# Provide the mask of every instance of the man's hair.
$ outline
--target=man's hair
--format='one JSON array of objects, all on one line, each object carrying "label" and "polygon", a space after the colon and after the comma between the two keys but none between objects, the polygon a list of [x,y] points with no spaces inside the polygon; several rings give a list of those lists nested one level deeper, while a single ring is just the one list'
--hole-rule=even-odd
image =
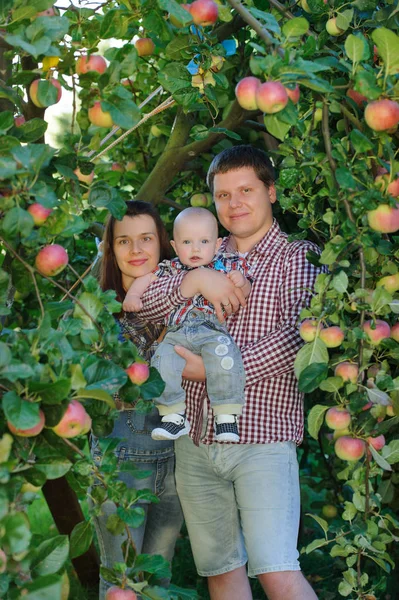
[{"label": "man's hair", "polygon": [[275,170],[268,156],[265,152],[250,145],[238,145],[224,150],[217,155],[212,161],[207,174],[207,184],[212,194],[214,190],[214,177],[218,174],[224,174],[230,171],[238,170],[242,168],[252,168],[256,174],[257,178],[261,181],[268,187],[274,183],[275,179]]}]

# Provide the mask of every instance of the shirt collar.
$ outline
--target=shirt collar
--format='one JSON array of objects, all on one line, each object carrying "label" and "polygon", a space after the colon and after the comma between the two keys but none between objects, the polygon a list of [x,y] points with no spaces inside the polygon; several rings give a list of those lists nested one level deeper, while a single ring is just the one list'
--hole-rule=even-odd
[{"label": "shirt collar", "polygon": [[[283,235],[276,219],[274,217],[272,225],[263,238],[251,249],[249,251],[247,256],[249,257],[254,254],[267,255],[269,256],[271,252],[279,247],[282,240]],[[231,234],[224,239],[220,250],[224,252],[237,252],[236,244],[232,235]]]}]

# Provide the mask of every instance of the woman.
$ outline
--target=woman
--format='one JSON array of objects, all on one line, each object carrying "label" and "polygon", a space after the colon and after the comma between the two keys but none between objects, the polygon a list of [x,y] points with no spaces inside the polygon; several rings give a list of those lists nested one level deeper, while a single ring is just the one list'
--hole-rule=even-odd
[{"label": "woman", "polygon": [[[137,414],[132,405],[120,404],[120,413],[110,437],[124,438],[115,450],[119,463],[130,460],[142,470],[151,471],[151,475],[145,479],[136,479],[128,473],[120,473],[118,478],[130,487],[137,489],[150,488],[160,499],[160,503],[141,503],[147,515],[145,521],[140,528],[131,528],[131,533],[138,553],[160,554],[170,561],[173,557],[174,547],[182,522],[182,514],[175,487],[174,472],[174,452],[173,441],[152,441],[151,432],[159,423],[159,416],[156,408],[148,415]],[[170,257],[170,246],[165,228],[156,210],[149,203],[138,201],[128,201],[126,213],[121,222],[110,216],[106,226],[103,244],[103,255],[100,271],[100,282],[103,290],[114,289],[118,299],[122,303],[127,289],[135,278],[146,274],[153,270],[159,262]],[[122,334],[129,337],[144,358],[150,359],[157,339],[162,334],[163,326],[144,322],[134,313],[121,313],[118,317]],[[109,500],[102,504],[102,515],[94,520],[100,548],[102,565],[111,568],[115,562],[124,562],[121,545],[126,536],[114,536],[105,528],[108,517],[116,511],[115,505]],[[96,462],[102,461],[97,438],[92,438],[92,452]],[[100,600],[104,600],[109,584],[100,577]]]}]

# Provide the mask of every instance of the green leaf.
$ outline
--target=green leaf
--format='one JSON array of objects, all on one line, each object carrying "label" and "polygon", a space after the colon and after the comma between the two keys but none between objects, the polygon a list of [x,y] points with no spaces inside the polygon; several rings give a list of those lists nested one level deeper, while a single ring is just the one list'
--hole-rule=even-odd
[{"label": "green leaf", "polygon": [[140,121],[141,111],[133,101],[130,93],[126,90],[122,90],[128,95],[122,98],[123,94],[119,91],[118,94],[114,93],[101,102],[101,108],[111,114],[114,123],[124,129],[129,129],[135,126]]},{"label": "green leaf", "polygon": [[218,133],[222,133],[228,137],[239,141],[242,140],[241,136],[238,134],[225,128],[219,127],[211,127],[208,132]]},{"label": "green leaf", "polygon": [[340,595],[345,597],[351,594],[352,592],[353,587],[347,582],[345,581],[340,581],[340,582],[338,586],[338,591]]},{"label": "green leaf", "polygon": [[[95,321],[98,316],[103,308],[102,302],[93,294],[87,292],[83,292],[78,298],[80,303],[86,310],[92,318]],[[82,309],[80,305],[76,305],[74,310],[73,317],[82,320],[82,326],[86,329],[94,329],[95,327],[93,322],[86,313]]]},{"label": "green leaf", "polygon": [[154,367],[150,367],[150,374],[148,380],[139,388],[140,392],[140,397],[144,400],[151,400],[160,396],[164,390],[165,384],[161,377],[159,373]]},{"label": "green leaf", "polygon": [[26,584],[25,582],[23,587],[26,594],[23,596],[24,600],[54,600],[62,597],[62,577],[59,575],[52,574],[37,578],[34,582]]},{"label": "green leaf", "polygon": [[163,10],[167,11],[171,15],[177,19],[182,26],[186,26],[192,22],[192,18],[188,11],[184,10],[175,0],[158,0],[158,6]]},{"label": "green leaf", "polygon": [[329,527],[327,521],[321,518],[316,515],[309,513],[304,513],[308,516],[315,520],[320,526],[323,530],[327,536],[328,528]]},{"label": "green leaf", "polygon": [[395,74],[399,73],[399,37],[392,31],[384,27],[379,27],[373,31],[372,38],[378,49],[378,53],[384,62],[385,70],[387,74]]},{"label": "green leaf", "polygon": [[110,394],[105,391],[101,389],[94,389],[90,390],[82,389],[78,389],[74,398],[77,399],[83,399],[87,398],[94,399],[104,402],[110,406],[111,408],[115,408],[115,402],[113,398]]},{"label": "green leaf", "polygon": [[264,115],[264,121],[267,131],[272,135],[278,139],[284,140],[287,134],[291,127],[291,125],[281,121],[276,115]]},{"label": "green leaf", "polygon": [[100,359],[82,371],[87,382],[86,390],[100,388],[111,394],[116,393],[121,386],[125,384],[127,380],[127,376],[125,371],[110,360]]},{"label": "green leaf", "polygon": [[345,41],[345,49],[346,53],[349,58],[353,63],[357,63],[363,60],[367,60],[369,57],[369,47],[365,38],[361,34],[357,35],[349,34]]},{"label": "green leaf", "polygon": [[90,521],[83,521],[75,526],[71,534],[70,539],[70,555],[71,559],[78,557],[85,553],[89,548],[92,542],[93,536],[92,530],[91,526]]},{"label": "green leaf", "polygon": [[331,285],[335,290],[341,294],[345,293],[348,287],[349,282],[348,277],[345,271],[341,271],[336,275],[334,276],[332,280]]},{"label": "green leaf", "polygon": [[384,459],[390,464],[394,464],[398,462],[399,462],[399,440],[392,440],[390,443],[383,447],[381,452]]},{"label": "green leaf", "polygon": [[337,14],[336,19],[336,24],[338,28],[344,30],[342,31],[346,31],[349,27],[354,13],[353,9],[349,9],[341,12]]},{"label": "green leaf", "polygon": [[129,24],[128,12],[121,7],[107,11],[104,16],[101,22],[100,33],[100,37],[103,39],[109,39],[114,38],[121,39],[125,37]]},{"label": "green leaf", "polygon": [[374,148],[374,144],[369,140],[369,138],[362,133],[358,129],[353,129],[350,133],[349,137],[357,153],[358,152],[364,153]]},{"label": "green leaf", "polygon": [[10,363],[12,356],[11,352],[8,346],[8,345],[3,342],[0,342],[0,368],[6,366]]},{"label": "green leaf", "polygon": [[319,405],[315,405],[310,411],[308,417],[308,431],[310,436],[317,440],[318,438],[318,434],[324,420],[324,416],[325,412],[329,409],[329,406]]},{"label": "green leaf", "polygon": [[170,567],[170,563],[163,557],[159,555],[141,554],[136,557],[134,568],[134,572],[141,572],[156,574],[158,579],[169,578],[171,574]]},{"label": "green leaf", "polygon": [[328,544],[328,542],[323,538],[319,539],[316,539],[307,546],[305,550],[306,554],[312,553],[311,552],[316,549],[324,546]]},{"label": "green leaf", "polygon": [[335,393],[339,391],[339,389],[343,387],[344,383],[341,377],[329,377],[320,383],[319,387],[322,391],[331,392]]},{"label": "green leaf", "polygon": [[282,28],[283,33],[287,39],[291,38],[295,38],[306,34],[309,28],[309,23],[306,18],[302,17],[295,17],[285,22]]},{"label": "green leaf", "polygon": [[12,425],[18,429],[29,429],[36,426],[40,423],[39,405],[34,403],[29,402],[20,398],[13,390],[9,392],[5,393],[2,399],[3,409],[7,420],[11,422]]},{"label": "green leaf", "polygon": [[32,535],[29,525],[29,521],[26,514],[19,512],[14,514],[8,514],[2,521],[2,544],[7,547],[10,553],[11,554],[23,552],[28,549]]},{"label": "green leaf", "polygon": [[60,478],[68,472],[73,464],[65,457],[60,457],[52,456],[54,457],[41,458],[37,459],[35,466],[38,470],[45,474],[46,478],[51,480]]},{"label": "green leaf", "polygon": [[181,63],[173,62],[166,65],[158,74],[159,83],[172,94],[180,90],[191,87],[191,76],[187,69]]},{"label": "green leaf", "polygon": [[299,379],[301,372],[309,365],[313,363],[328,363],[328,351],[324,343],[318,338],[314,342],[306,344],[301,348],[297,354],[294,365],[294,369],[297,379]]},{"label": "green leaf", "polygon": [[260,10],[256,8],[250,7],[249,10],[252,15],[257,19],[263,22],[266,29],[271,32],[279,35],[281,31],[280,27],[274,15],[269,12],[265,12]]},{"label": "green leaf", "polygon": [[300,392],[309,393],[313,391],[318,388],[320,383],[327,377],[328,371],[328,363],[323,363],[316,362],[309,365],[301,371],[298,387]]},{"label": "green leaf", "polygon": [[2,135],[6,133],[10,128],[14,126],[14,120],[13,113],[10,111],[3,111],[0,115],[0,134]]},{"label": "green leaf", "polygon": [[117,509],[117,513],[124,523],[131,527],[136,528],[141,526],[144,522],[146,514],[144,508],[137,506],[126,509],[120,506]]},{"label": "green leaf", "polygon": [[2,222],[2,229],[7,236],[14,237],[18,234],[24,237],[28,237],[34,226],[34,222],[31,214],[19,207],[15,207],[7,212]]},{"label": "green leaf", "polygon": [[377,451],[370,443],[368,447],[376,463],[383,469],[387,471],[392,471],[392,467],[390,465]]},{"label": "green leaf", "polygon": [[13,132],[15,136],[19,139],[24,143],[29,143],[34,142],[38,140],[43,137],[46,131],[48,126],[47,122],[39,118],[33,118],[26,122],[20,126]]},{"label": "green leaf", "polygon": [[33,376],[33,372],[31,367],[29,365],[12,360],[10,364],[3,368],[0,372],[0,378],[7,379],[13,383],[19,379],[23,379],[28,378]]},{"label": "green leaf", "polygon": [[342,167],[337,167],[335,174],[337,181],[341,188],[345,189],[352,190],[356,189],[356,183],[354,179],[350,170],[346,168]]},{"label": "green leaf", "polygon": [[29,390],[31,393],[38,394],[43,403],[48,404],[57,404],[66,398],[67,398],[71,389],[71,383],[70,379],[59,379],[53,383],[44,383],[31,381],[29,384]]},{"label": "green leaf", "polygon": [[31,568],[35,577],[42,575],[48,575],[56,573],[63,567],[68,558],[69,550],[69,543],[68,536],[64,535],[59,535],[55,537],[44,541],[35,550],[31,564]]}]

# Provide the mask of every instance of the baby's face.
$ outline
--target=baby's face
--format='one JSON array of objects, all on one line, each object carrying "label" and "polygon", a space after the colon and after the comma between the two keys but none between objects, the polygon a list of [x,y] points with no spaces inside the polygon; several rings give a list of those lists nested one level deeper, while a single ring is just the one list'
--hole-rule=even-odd
[{"label": "baby's face", "polygon": [[176,230],[172,244],[181,262],[186,266],[193,267],[205,266],[211,262],[220,246],[222,239],[217,237],[217,232],[214,227],[210,227],[209,219],[202,219],[197,217],[194,219],[185,219]]}]

